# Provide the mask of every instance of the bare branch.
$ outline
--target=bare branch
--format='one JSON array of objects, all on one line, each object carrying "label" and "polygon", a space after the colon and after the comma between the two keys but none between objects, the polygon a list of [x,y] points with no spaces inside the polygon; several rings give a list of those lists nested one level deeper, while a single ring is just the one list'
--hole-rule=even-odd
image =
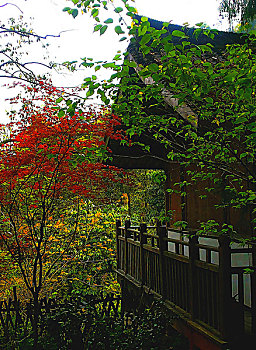
[{"label": "bare branch", "polygon": [[21,7],[19,7],[15,4],[11,3],[7,2],[9,3],[6,3],[2,5],[0,5],[0,8],[4,7],[8,5],[10,5],[15,6],[23,15],[23,11],[19,8]]},{"label": "bare branch", "polygon": [[60,37],[62,33],[73,31],[77,30],[75,29],[71,29],[60,31],[59,34],[56,35],[52,34],[46,34],[45,36],[37,35],[37,34],[24,31],[25,32],[21,31],[18,30],[5,28],[4,26],[0,26],[0,34],[2,34],[7,33],[20,35],[22,37],[34,37],[38,39],[46,39],[49,37],[58,38]]}]

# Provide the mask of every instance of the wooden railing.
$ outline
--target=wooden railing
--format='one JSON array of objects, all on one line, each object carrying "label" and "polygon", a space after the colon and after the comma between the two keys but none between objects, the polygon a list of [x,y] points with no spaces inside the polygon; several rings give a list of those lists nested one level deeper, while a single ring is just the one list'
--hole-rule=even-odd
[{"label": "wooden railing", "polygon": [[120,274],[149,289],[158,296],[162,296],[164,300],[193,321],[219,336],[226,339],[236,332],[256,333],[256,275],[255,271],[256,259],[255,244],[251,243],[243,247],[231,242],[229,236],[209,236],[199,237],[193,232],[182,232],[162,226],[158,223],[155,227],[144,224],[137,226],[132,226],[130,221],[126,221],[124,226],[121,226],[121,221],[117,221],[116,225],[117,239],[117,269]]},{"label": "wooden railing", "polygon": [[[0,338],[7,343],[9,342],[11,333],[13,339],[17,339],[22,336],[25,337],[30,333],[34,322],[34,307],[33,302],[31,299],[23,304],[17,297],[15,286],[13,289],[13,296],[3,300],[0,300]],[[119,310],[119,306],[121,303],[121,296],[111,293],[104,295],[102,292],[99,296],[91,295],[86,295],[80,302],[80,311],[88,305],[94,308],[95,313],[102,316],[110,316],[117,318],[120,313]],[[54,299],[45,297],[39,300],[39,315],[41,322],[39,331],[42,332],[45,325],[43,320],[47,314],[54,314],[55,311],[65,306],[65,301],[57,301]],[[4,344],[0,344],[0,349],[5,349]]]}]

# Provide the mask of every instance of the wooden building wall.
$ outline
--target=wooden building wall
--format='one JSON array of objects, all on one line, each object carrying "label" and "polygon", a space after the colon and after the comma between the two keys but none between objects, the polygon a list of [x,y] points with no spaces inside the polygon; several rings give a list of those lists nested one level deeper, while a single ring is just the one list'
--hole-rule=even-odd
[{"label": "wooden building wall", "polygon": [[[178,163],[170,163],[167,173],[166,190],[166,212],[171,211],[172,213],[171,225],[177,221],[182,220],[188,222],[188,227],[194,229],[198,229],[201,222],[205,222],[209,220],[214,220],[221,225],[225,223],[233,225],[236,232],[244,236],[251,236],[250,213],[250,209],[245,207],[240,209],[226,208],[219,208],[215,207],[222,204],[224,193],[220,186],[215,185],[211,179],[203,180],[199,180],[196,182],[192,182],[190,177],[182,168]],[[186,196],[181,196],[178,192],[180,188],[177,183],[184,180],[188,183],[182,190],[182,192],[186,192]],[[207,188],[212,188],[216,188],[212,191],[208,193]],[[175,190],[169,194],[168,189]],[[195,168],[187,169],[185,170],[195,170]]]}]

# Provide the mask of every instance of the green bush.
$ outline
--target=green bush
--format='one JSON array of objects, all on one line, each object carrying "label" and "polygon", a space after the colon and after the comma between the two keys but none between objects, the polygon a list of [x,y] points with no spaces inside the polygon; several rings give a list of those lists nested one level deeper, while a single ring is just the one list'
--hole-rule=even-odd
[{"label": "green bush", "polygon": [[[67,349],[110,350],[143,349],[147,350],[152,349],[157,349],[161,350],[173,348],[179,350],[187,349],[186,341],[171,328],[173,317],[169,312],[165,312],[160,302],[156,303],[150,308],[137,315],[130,317],[130,322],[127,322],[127,317],[123,317],[120,312],[117,317],[111,314],[108,316],[101,314],[99,308],[90,302],[84,304],[79,300],[66,303],[48,317],[47,324],[47,336],[44,340],[44,344],[49,344],[49,340],[52,342],[51,349]],[[53,344],[58,344],[58,347],[54,347]]]},{"label": "green bush", "polygon": [[[87,294],[86,298],[82,297],[71,298],[62,302],[54,309],[49,313],[44,315],[40,321],[40,331],[39,342],[37,346],[37,350],[45,349],[50,350],[136,350],[165,350],[169,349],[182,350],[188,349],[186,342],[183,337],[175,332],[171,326],[174,320],[174,316],[167,310],[163,307],[161,302],[154,302],[151,307],[139,313],[122,315],[120,308],[116,314],[112,311],[107,315],[103,312],[104,308],[97,301],[97,296]],[[11,350],[15,349],[26,350],[33,349],[33,341],[32,332],[27,336],[23,337],[10,342],[0,349]]]}]

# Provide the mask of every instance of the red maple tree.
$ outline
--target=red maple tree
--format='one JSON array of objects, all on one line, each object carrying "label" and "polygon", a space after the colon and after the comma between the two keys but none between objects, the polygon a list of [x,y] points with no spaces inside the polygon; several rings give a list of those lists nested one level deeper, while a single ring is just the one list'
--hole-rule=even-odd
[{"label": "red maple tree", "polygon": [[80,200],[85,197],[104,200],[106,189],[112,182],[121,181],[121,171],[117,168],[106,166],[102,162],[107,149],[104,141],[105,137],[119,139],[122,133],[115,131],[115,126],[120,124],[119,119],[106,108],[96,110],[91,107],[78,106],[78,102],[71,98],[67,100],[63,99],[65,91],[54,87],[48,83],[41,82],[41,88],[25,87],[28,97],[15,99],[21,103],[21,108],[15,115],[15,120],[6,125],[2,125],[2,130],[7,131],[7,141],[2,141],[0,149],[1,166],[0,171],[0,235],[1,245],[7,249],[13,261],[18,267],[27,288],[32,295],[36,307],[38,303],[40,293],[57,260],[61,259],[62,254],[70,245],[77,231],[77,219],[73,224],[72,228],[63,239],[62,248],[58,257],[46,268],[44,263],[52,234],[52,222],[57,221],[62,216],[68,216],[72,212],[78,219]]}]

